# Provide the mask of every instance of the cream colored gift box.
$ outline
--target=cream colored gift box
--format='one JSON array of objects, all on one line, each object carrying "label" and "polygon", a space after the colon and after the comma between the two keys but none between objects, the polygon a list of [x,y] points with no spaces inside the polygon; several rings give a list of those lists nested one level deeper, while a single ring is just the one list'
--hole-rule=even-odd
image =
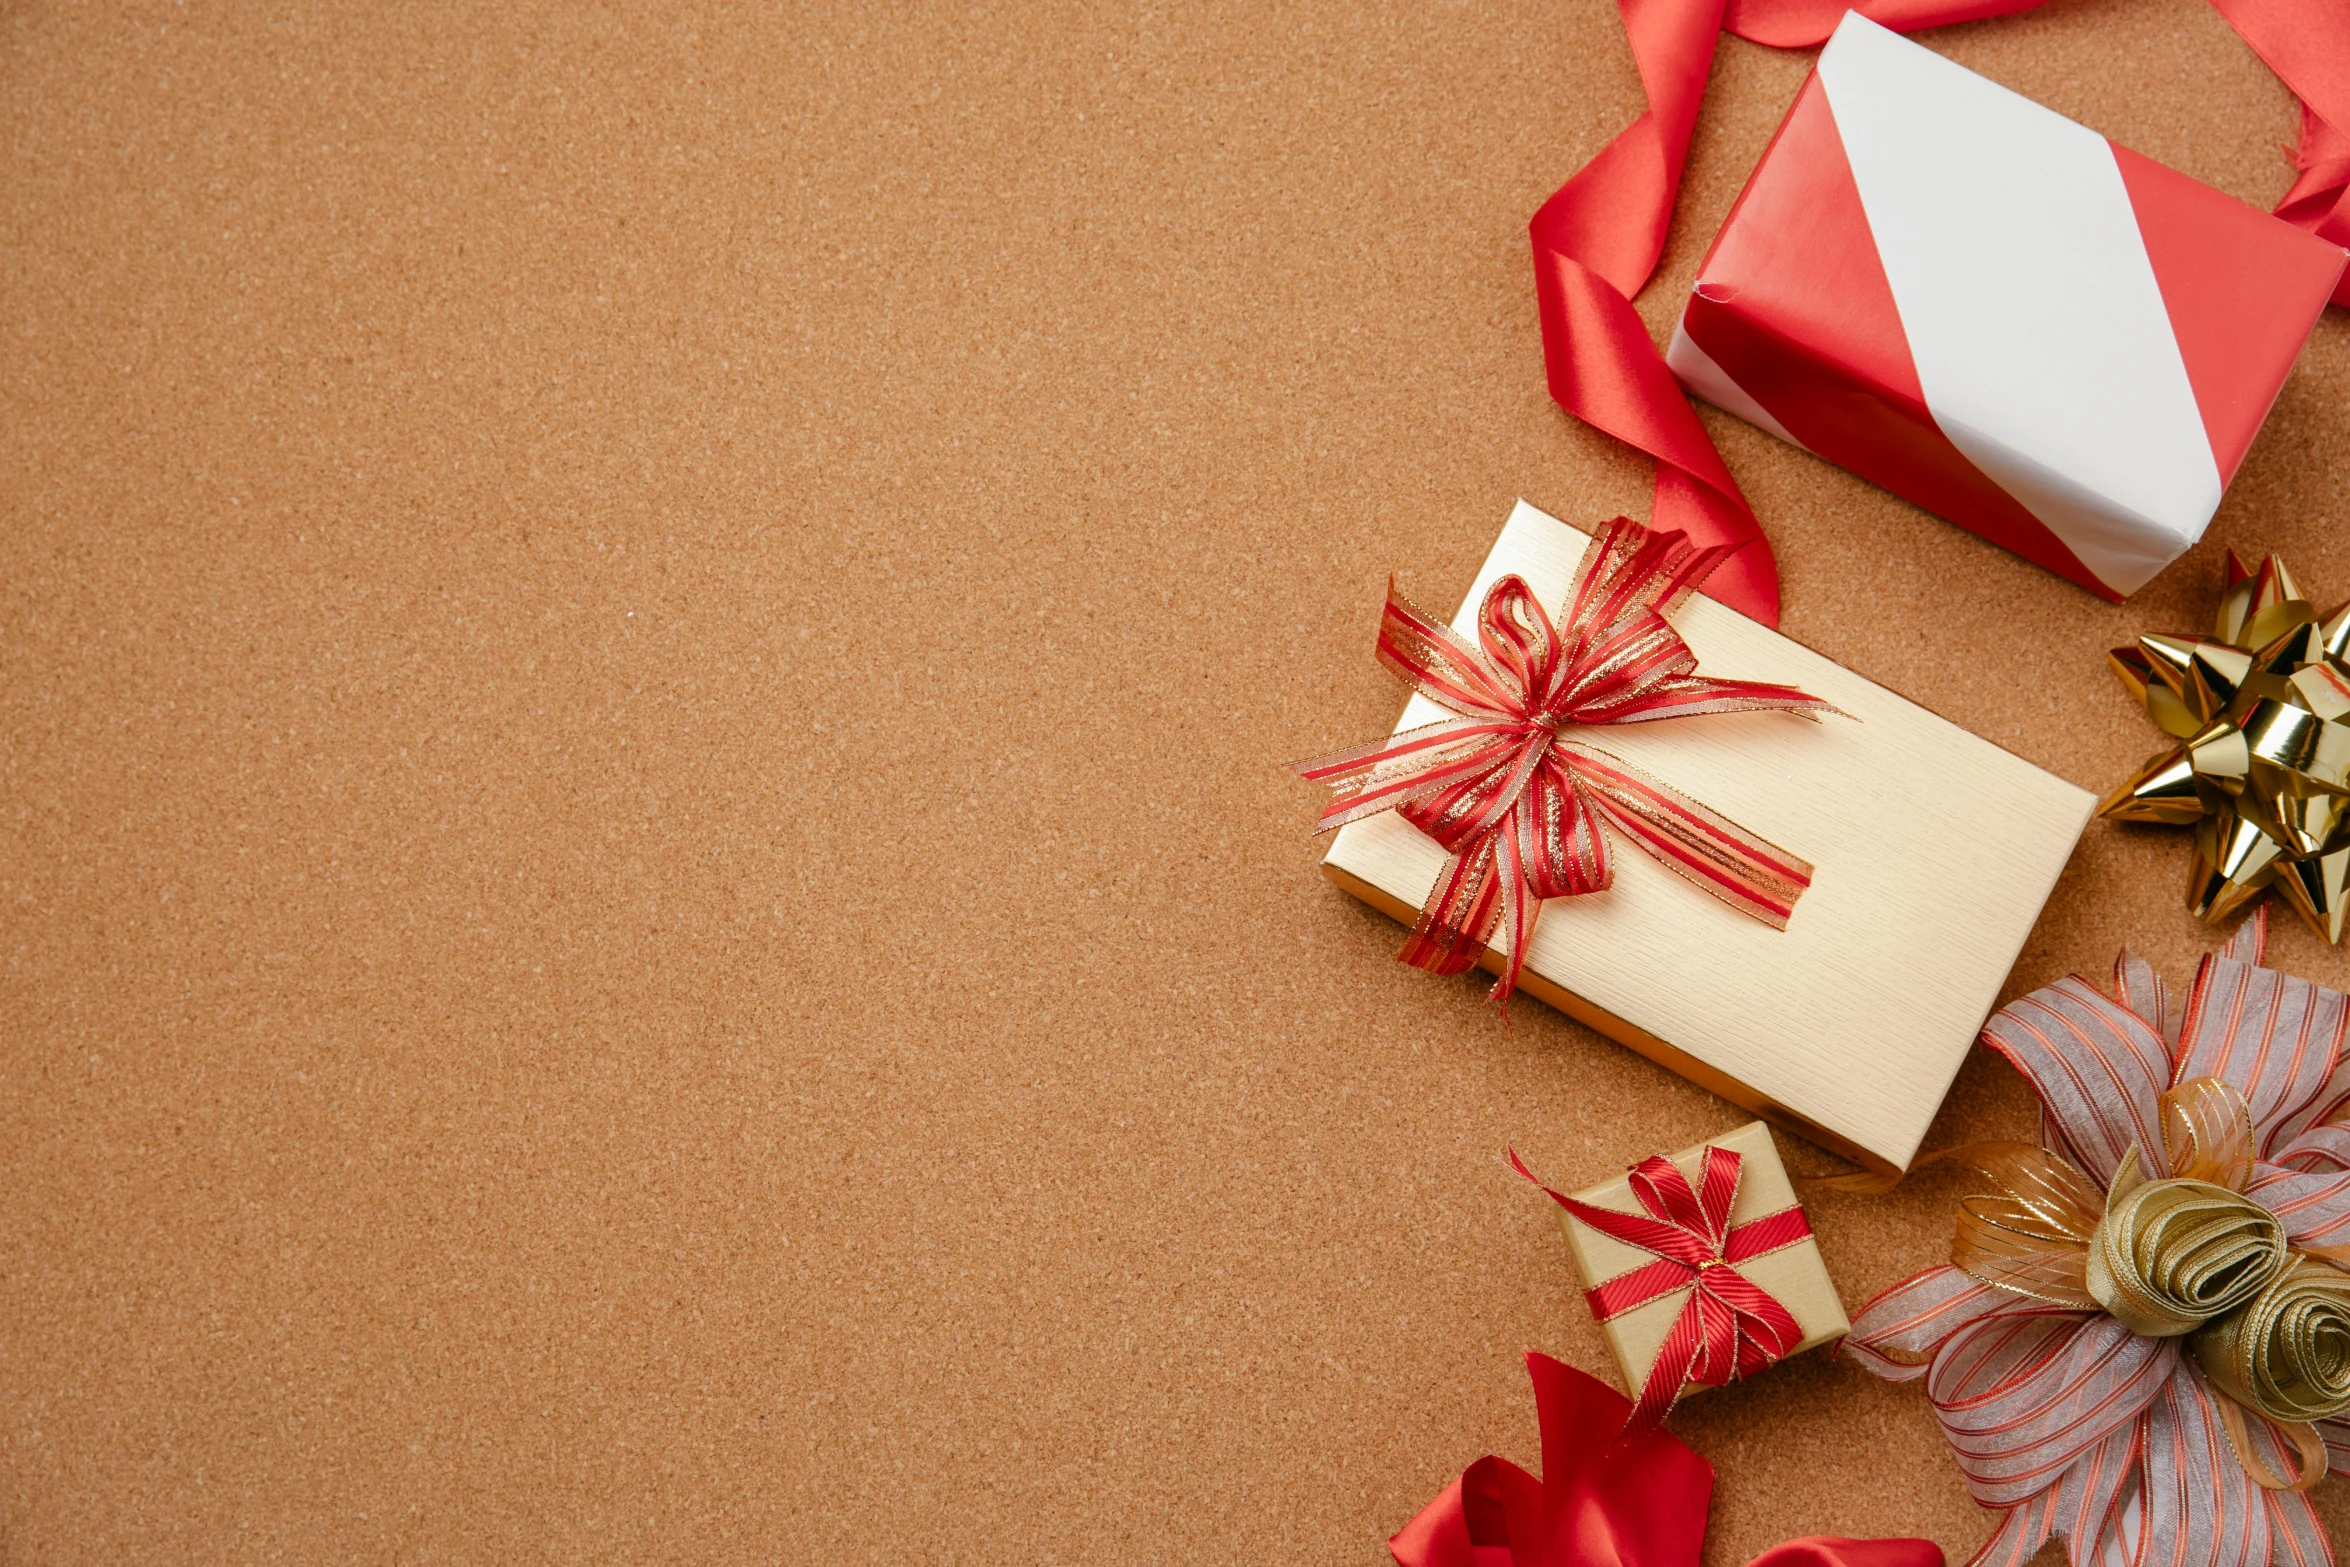
[{"label": "cream colored gift box", "polygon": [[[1700,594],[1671,617],[1707,675],[1795,685],[1851,715],[1812,721],[1777,713],[1734,713],[1588,731],[1589,739],[1816,868],[1786,930],[1775,930],[1710,897],[1619,837],[1612,843],[1615,884],[1605,893],[1548,902],[1535,926],[1518,987],[1745,1108],[1878,1171],[1903,1170],[1910,1162],[2095,805],[2095,797]],[[1446,858],[1436,843],[1390,811],[1341,828],[1322,863],[1338,886],[1406,923],[1414,921]],[[1564,601],[1587,537],[1520,500],[1454,619],[1474,639],[1474,614],[1493,581],[1515,572],[1555,614]],[[1397,728],[1418,726],[1450,715],[1414,695]]]},{"label": "cream colored gift box", "polygon": [[[1814,1239],[1808,1238],[1735,1266],[1738,1272],[1781,1303],[1794,1318],[1803,1336],[1791,1355],[1840,1338],[1850,1325]],[[1741,1155],[1740,1179],[1730,1214],[1730,1229],[1798,1204],[1767,1125],[1755,1122],[1672,1156],[1672,1162],[1695,1188],[1701,1184],[1701,1168],[1707,1147],[1719,1147]],[[1684,1287],[1600,1324],[1631,1393],[1637,1396],[1667,1334],[1679,1316],[1691,1292]],[[1562,1209],[1559,1216],[1587,1291],[1656,1262],[1655,1255],[1603,1235]],[[1624,1177],[1571,1195],[1587,1204],[1633,1214],[1644,1213]]]}]

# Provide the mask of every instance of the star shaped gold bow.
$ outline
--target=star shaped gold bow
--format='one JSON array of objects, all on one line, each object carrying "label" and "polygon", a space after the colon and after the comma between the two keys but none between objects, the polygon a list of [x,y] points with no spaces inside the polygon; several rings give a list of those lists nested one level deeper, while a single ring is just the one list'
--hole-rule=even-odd
[{"label": "star shaped gold bow", "polygon": [[2252,572],[2230,551],[2227,582],[2210,639],[2152,633],[2110,654],[2112,664],[2156,722],[2180,743],[2153,759],[2102,804],[2100,815],[2123,820],[2194,826],[2196,847],[2186,901],[2208,923],[2222,920],[2273,887],[2329,943],[2341,941],[2350,902],[2350,604],[2322,619],[2273,554]]}]

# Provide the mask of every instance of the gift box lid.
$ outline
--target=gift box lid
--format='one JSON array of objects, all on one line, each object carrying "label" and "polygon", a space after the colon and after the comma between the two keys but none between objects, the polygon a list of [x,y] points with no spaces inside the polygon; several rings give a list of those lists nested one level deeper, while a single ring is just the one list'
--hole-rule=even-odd
[{"label": "gift box lid", "polygon": [[[1788,1309],[1804,1336],[1791,1353],[1798,1353],[1843,1336],[1850,1324],[1814,1239],[1808,1238],[1737,1265],[1739,1271]],[[1721,1147],[1741,1155],[1740,1179],[1728,1222],[1733,1229],[1799,1204],[1767,1125],[1755,1122],[1672,1155],[1672,1162],[1696,1186],[1707,1147]],[[1637,1388],[1682,1309],[1687,1290],[1657,1298],[1602,1324],[1632,1386]],[[1594,1288],[1654,1263],[1656,1256],[1598,1232],[1562,1210],[1559,1217],[1585,1288]],[[1642,1212],[1625,1176],[1573,1194],[1580,1201],[1626,1213]]]},{"label": "gift box lid", "polygon": [[2111,597],[2131,593],[2200,537],[2343,270],[2342,249],[2143,157],[1856,14],[1845,16],[1705,260],[1667,358],[1692,393]]},{"label": "gift box lid", "polygon": [[[1814,878],[1781,932],[1696,889],[1649,855],[1618,847],[1610,890],[1546,903],[1530,938],[1521,986],[1736,1102],[1881,1170],[1907,1167],[2088,819],[2095,797],[1710,599],[1693,596],[1672,617],[1705,674],[1794,685],[1852,715],[1813,721],[1777,713],[1730,713],[1591,731],[1592,741],[1815,866]],[[1436,842],[1391,812],[1352,822],[1334,835],[1323,866],[1341,886],[1408,920],[1426,899],[1447,858]],[[1515,572],[1554,613],[1563,602],[1588,537],[1521,500],[1470,588],[1454,624],[1469,628],[1490,584]],[[1418,695],[1406,704],[1397,728],[1415,727],[1448,715]]]}]

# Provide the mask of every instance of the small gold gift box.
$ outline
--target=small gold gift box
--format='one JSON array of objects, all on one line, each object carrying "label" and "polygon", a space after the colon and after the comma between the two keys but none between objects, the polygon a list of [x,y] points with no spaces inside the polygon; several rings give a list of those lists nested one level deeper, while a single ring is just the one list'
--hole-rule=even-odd
[{"label": "small gold gift box", "polygon": [[[1802,1335],[1788,1355],[1841,1338],[1850,1324],[1806,1222],[1797,1240],[1773,1236],[1758,1243],[1771,1248],[1730,1266],[1787,1310]],[[1708,1148],[1725,1149],[1740,1156],[1739,1178],[1728,1219],[1734,1258],[1739,1253],[1737,1231],[1761,1220],[1767,1229],[1789,1211],[1802,1212],[1767,1125],[1758,1121],[1671,1156],[1671,1162],[1694,1189],[1701,1187]],[[1686,1284],[1600,1322],[1629,1390],[1638,1396],[1691,1295]],[[1597,1231],[1570,1212],[1559,1215],[1586,1291],[1595,1293],[1658,1265],[1658,1256]],[[1572,1194],[1575,1201],[1620,1213],[1646,1215],[1627,1175]],[[1691,1382],[1688,1390],[1709,1384]]]}]

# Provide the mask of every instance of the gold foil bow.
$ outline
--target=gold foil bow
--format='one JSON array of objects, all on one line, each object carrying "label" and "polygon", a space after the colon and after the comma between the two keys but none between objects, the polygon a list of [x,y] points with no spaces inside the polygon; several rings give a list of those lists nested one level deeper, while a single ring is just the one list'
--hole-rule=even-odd
[{"label": "gold foil bow", "polygon": [[2204,921],[2219,922],[2273,887],[2326,941],[2339,943],[2350,920],[2350,660],[2350,604],[2322,619],[2273,554],[2252,572],[2232,553],[2212,638],[2150,634],[2110,654],[2112,665],[2155,721],[2179,743],[2149,761],[2103,803],[2099,814],[2116,819],[2194,827],[2196,839],[2186,902]]},{"label": "gold foil bow", "polygon": [[[1954,1266],[1987,1284],[2067,1309],[2105,1312],[2148,1338],[2193,1335],[2190,1346],[2219,1392],[2224,1422],[2249,1474],[2269,1489],[2308,1488],[2327,1472],[2324,1445],[2312,1422],[2350,1411],[2350,1275],[2288,1247],[2283,1225],[2269,1209],[2241,1192],[2253,1173],[2253,1119],[2240,1091],[2217,1077],[2180,1082],[2160,1098],[2166,1175],[2148,1177],[2137,1146],[2127,1150],[2107,1191],[2063,1158],[2028,1143],[1978,1144],[1946,1154],[1989,1175],[2001,1193],[1964,1202],[1951,1256]],[[2301,1452],[2299,1477],[2280,1477],[2261,1461],[2242,1424],[2245,1409],[2278,1426]]]}]

